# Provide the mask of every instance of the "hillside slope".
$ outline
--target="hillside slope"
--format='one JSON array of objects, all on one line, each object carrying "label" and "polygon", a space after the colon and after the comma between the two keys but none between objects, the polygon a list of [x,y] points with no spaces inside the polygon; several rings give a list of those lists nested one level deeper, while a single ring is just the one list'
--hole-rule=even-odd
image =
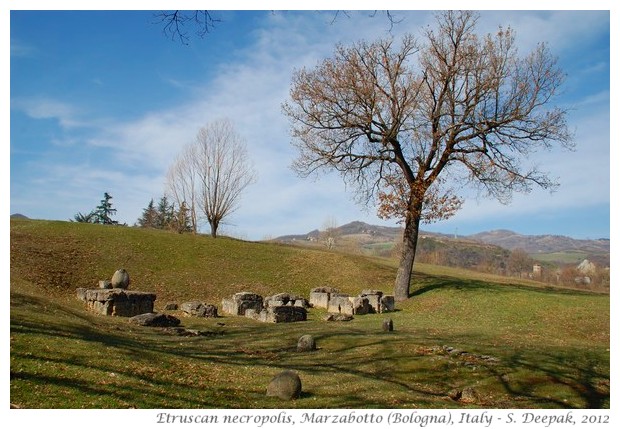
[{"label": "hillside slope", "polygon": [[99,280],[110,279],[116,269],[125,268],[130,275],[132,289],[157,293],[159,303],[171,300],[201,299],[216,302],[233,293],[247,290],[266,295],[281,292],[289,292],[307,295],[312,288],[336,283],[343,292],[357,293],[364,288],[391,290],[394,272],[392,267],[366,260],[360,264],[361,256],[298,248],[292,246],[247,242],[223,237],[215,239],[206,236],[186,234],[182,235],[167,231],[64,222],[11,220],[11,277],[24,279],[55,295],[73,296],[77,287],[96,287]]},{"label": "hillside slope", "polygon": [[[245,289],[268,296],[281,291],[306,295],[313,286],[330,284],[355,295],[367,287],[389,291],[397,268],[393,261],[292,246],[177,234],[163,231],[61,222],[13,220],[11,224],[10,334],[10,403],[21,408],[302,408],[608,408],[610,395],[609,295],[546,288],[536,283],[428,265],[416,266],[411,300],[398,304],[395,313],[357,316],[347,323],[325,322],[325,310],[310,309],[307,322],[272,324],[226,315],[217,319],[193,318],[173,310],[184,326],[202,333],[198,336],[180,336],[160,328],[138,327],[122,317],[107,317],[88,312],[75,295],[75,287],[95,287],[98,280],[110,277],[116,268],[126,267],[132,279],[131,289],[157,292],[156,310],[161,312],[165,302],[198,299],[218,305],[222,297]],[[268,380],[286,368],[298,372],[303,381],[303,397],[285,404],[264,394]],[[297,339],[308,333],[316,337],[318,349],[311,353],[296,352]],[[393,320],[395,331],[387,333],[380,328],[386,316]],[[467,388],[475,392],[464,401],[458,397]]]}]

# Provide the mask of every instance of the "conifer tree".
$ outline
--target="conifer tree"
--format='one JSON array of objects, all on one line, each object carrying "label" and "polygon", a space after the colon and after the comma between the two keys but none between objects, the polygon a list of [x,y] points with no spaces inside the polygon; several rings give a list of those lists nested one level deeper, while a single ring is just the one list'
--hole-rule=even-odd
[{"label": "conifer tree", "polygon": [[156,228],[158,219],[158,212],[154,205],[154,201],[155,200],[151,199],[147,207],[143,211],[142,217],[138,220],[138,226],[145,228]]},{"label": "conifer tree", "polygon": [[173,222],[174,214],[174,205],[169,203],[166,194],[160,198],[157,209],[157,218],[156,227],[160,229],[167,229],[171,227]]},{"label": "conifer tree", "polygon": [[103,224],[108,225],[117,225],[119,221],[112,220],[111,217],[115,215],[117,211],[116,209],[112,208],[112,204],[111,201],[113,197],[107,192],[105,192],[104,197],[101,201],[99,206],[96,207],[94,214],[94,219],[93,223]]}]

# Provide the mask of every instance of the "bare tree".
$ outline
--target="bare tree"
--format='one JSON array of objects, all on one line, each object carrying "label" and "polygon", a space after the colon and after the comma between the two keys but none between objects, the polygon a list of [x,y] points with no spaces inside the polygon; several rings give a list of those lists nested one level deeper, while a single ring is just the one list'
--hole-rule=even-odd
[{"label": "bare tree", "polygon": [[336,245],[336,241],[339,235],[338,224],[336,218],[331,216],[324,221],[322,229],[320,233],[320,239],[325,245],[329,249],[333,249]]},{"label": "bare tree", "polygon": [[198,178],[196,159],[196,144],[191,144],[184,147],[182,151],[177,157],[169,168],[166,179],[166,191],[174,201],[177,207],[186,207],[190,229],[196,234],[198,230],[198,186],[197,182]]},{"label": "bare tree", "polygon": [[237,209],[240,197],[245,188],[255,181],[256,174],[250,162],[244,142],[235,130],[231,122],[227,120],[220,120],[208,124],[200,129],[193,143],[185,147],[168,172],[168,189],[180,208],[184,203],[190,214],[192,227],[196,225],[198,210],[210,224],[212,237],[217,237],[217,231],[222,221]]},{"label": "bare tree", "polygon": [[512,251],[509,256],[507,262],[507,269],[510,274],[517,277],[523,277],[524,272],[528,274],[532,273],[532,269],[535,262],[524,249],[519,248]]},{"label": "bare tree", "polygon": [[379,216],[400,218],[404,223],[403,243],[394,292],[397,300],[408,299],[420,224],[450,217],[460,206],[461,200],[449,185],[471,183],[507,204],[513,191],[529,191],[533,185],[551,189],[556,185],[545,173],[523,163],[534,150],[551,148],[554,142],[570,148],[572,139],[565,122],[565,110],[549,105],[565,78],[544,44],[540,44],[527,56],[519,57],[514,42],[514,32],[509,28],[499,28],[498,32],[481,37],[474,32],[478,16],[472,12],[445,11],[437,14],[437,27],[424,30],[421,44],[411,35],[405,36],[399,44],[390,39],[372,43],[360,42],[350,47],[338,46],[333,57],[326,59],[313,69],[302,69],[294,73],[289,101],[282,107],[292,122],[292,136],[300,154],[292,167],[303,177],[323,169],[334,169],[356,188],[361,201],[379,203]]}]

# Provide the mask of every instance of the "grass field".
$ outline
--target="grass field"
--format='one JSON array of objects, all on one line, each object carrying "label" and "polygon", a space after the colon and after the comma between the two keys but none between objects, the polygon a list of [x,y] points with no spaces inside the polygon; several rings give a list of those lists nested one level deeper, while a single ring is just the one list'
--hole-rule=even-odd
[{"label": "grass field", "polygon": [[[246,289],[266,296],[283,291],[308,295],[311,288],[329,284],[354,295],[367,288],[390,291],[396,268],[392,260],[271,244],[177,234],[161,231],[60,222],[11,220],[10,401],[20,408],[543,408],[610,408],[610,295],[547,288],[539,284],[432,266],[416,265],[412,297],[390,314],[396,330],[386,333],[380,328],[387,314],[358,316],[348,323],[324,322],[325,311],[310,309],[308,321],[289,324],[265,324],[241,317],[190,318],[173,311],[185,327],[201,330],[205,335],[196,337],[173,336],[162,329],[133,326],[124,318],[104,317],[87,312],[75,295],[76,287],[92,287],[123,266],[132,278],[131,289],[157,293],[156,311],[168,303],[197,299],[218,305],[222,298]],[[264,394],[269,380],[284,368],[298,371],[304,385],[301,399],[285,403]],[[298,354],[295,343],[304,333],[316,336],[318,351]],[[454,392],[470,387],[476,394],[467,401],[452,399]]]}]

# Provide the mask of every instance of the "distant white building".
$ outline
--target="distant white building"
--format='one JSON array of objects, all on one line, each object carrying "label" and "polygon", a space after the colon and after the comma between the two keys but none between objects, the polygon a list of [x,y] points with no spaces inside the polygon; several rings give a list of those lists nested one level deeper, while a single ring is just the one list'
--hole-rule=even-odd
[{"label": "distant white building", "polygon": [[534,264],[533,266],[532,273],[534,277],[541,277],[543,268],[541,264]]},{"label": "distant white building", "polygon": [[596,268],[595,264],[591,262],[587,259],[585,259],[577,266],[577,270],[581,272],[582,274],[586,275],[593,274],[596,272]]}]

